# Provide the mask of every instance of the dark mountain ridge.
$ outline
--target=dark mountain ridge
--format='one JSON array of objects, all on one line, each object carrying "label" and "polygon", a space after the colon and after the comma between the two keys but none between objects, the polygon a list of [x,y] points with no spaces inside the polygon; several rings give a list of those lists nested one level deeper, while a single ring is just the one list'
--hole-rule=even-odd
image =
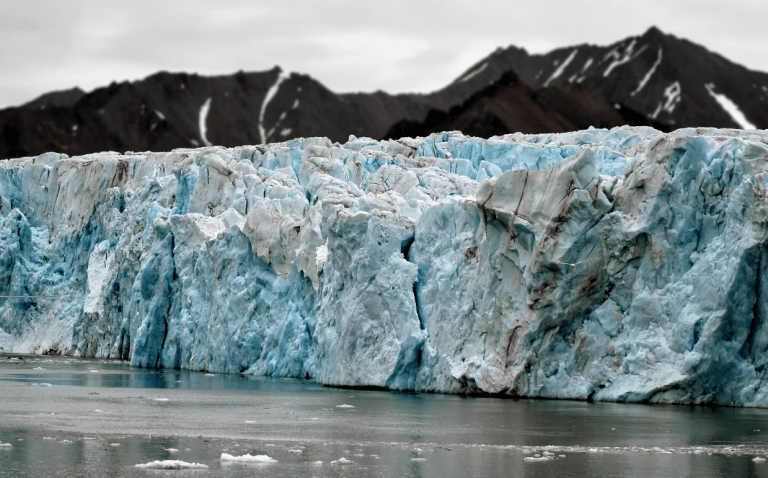
[{"label": "dark mountain ridge", "polygon": [[268,71],[216,76],[160,72],[138,81],[114,83],[87,93],[77,89],[49,93],[23,105],[0,110],[0,158],[31,156],[51,150],[76,155],[105,150],[157,151],[214,144],[228,146],[274,142],[301,136],[326,136],[335,141],[345,141],[350,134],[375,138],[429,133],[437,130],[460,129],[469,134],[487,136],[517,131],[535,133],[643,123],[662,129],[693,126],[768,128],[768,74],[751,71],[693,43],[651,28],[641,36],[631,37],[608,46],[578,45],[535,56],[516,46],[496,50],[441,90],[428,94],[334,93],[306,74],[284,74],[278,66]]}]

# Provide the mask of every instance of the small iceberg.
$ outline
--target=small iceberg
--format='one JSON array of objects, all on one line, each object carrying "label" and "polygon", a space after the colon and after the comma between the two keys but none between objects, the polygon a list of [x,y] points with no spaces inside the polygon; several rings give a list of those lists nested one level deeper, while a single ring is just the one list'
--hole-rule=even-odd
[{"label": "small iceberg", "polygon": [[[753,462],[758,463],[762,463],[766,462],[766,459],[761,457],[756,457],[752,459]],[[2,446],[1,444],[0,446]]]},{"label": "small iceberg", "polygon": [[355,463],[351,460],[350,460],[343,457],[337,460],[331,461],[331,464],[337,464],[344,465],[351,464]]},{"label": "small iceberg", "polygon": [[208,469],[208,465],[197,463],[190,463],[178,460],[158,460],[143,464],[138,464],[134,466],[138,468],[151,469],[170,470],[193,469]]},{"label": "small iceberg", "polygon": [[542,462],[549,461],[555,459],[551,456],[541,456],[537,454],[531,457],[526,457],[525,456],[524,461],[529,462]]},{"label": "small iceberg", "polygon": [[12,444],[10,443],[0,443],[0,448],[11,448],[12,446]]},{"label": "small iceberg", "polygon": [[226,453],[222,453],[220,459],[222,461],[228,462],[251,463],[276,463],[276,460],[266,455],[258,455],[252,456],[248,454],[240,456],[234,456]]},{"label": "small iceberg", "polygon": [[353,405],[343,404],[341,405],[336,406],[336,408],[356,408]]}]

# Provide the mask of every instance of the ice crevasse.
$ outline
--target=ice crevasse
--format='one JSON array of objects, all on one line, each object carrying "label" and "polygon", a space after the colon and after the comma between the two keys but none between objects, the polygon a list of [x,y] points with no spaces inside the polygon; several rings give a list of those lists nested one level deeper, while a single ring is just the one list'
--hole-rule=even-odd
[{"label": "ice crevasse", "polygon": [[0,296],[0,308],[0,346],[3,352],[53,353],[126,359],[136,366],[310,378],[327,385],[384,387],[388,389],[615,401],[768,406],[768,151],[768,131],[685,129],[666,134],[645,126],[542,135],[512,134],[485,140],[453,132],[383,141],[351,137],[345,145],[314,137],[251,147],[182,149],[166,153],[102,153],[70,158],[56,153],[0,162]]}]

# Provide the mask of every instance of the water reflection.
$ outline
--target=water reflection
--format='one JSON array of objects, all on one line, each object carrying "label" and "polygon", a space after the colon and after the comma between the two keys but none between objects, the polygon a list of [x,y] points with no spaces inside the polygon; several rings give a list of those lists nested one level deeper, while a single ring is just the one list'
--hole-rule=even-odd
[{"label": "water reflection", "polygon": [[[182,371],[133,370],[126,363],[63,360],[43,363],[35,359],[13,364],[0,360],[0,442],[13,442],[13,448],[0,452],[0,472],[5,476],[147,476],[148,471],[134,468],[135,464],[175,459],[208,464],[210,476],[463,476],[768,476],[768,465],[752,462],[754,456],[768,456],[768,414],[767,410],[500,399],[326,388],[309,381],[276,379]],[[222,465],[218,459],[223,451],[234,455],[267,454],[279,460],[274,466]],[[344,457],[355,463],[341,466],[329,463]],[[31,383],[52,383],[52,388],[34,388]],[[525,461],[537,454],[548,461]]]}]

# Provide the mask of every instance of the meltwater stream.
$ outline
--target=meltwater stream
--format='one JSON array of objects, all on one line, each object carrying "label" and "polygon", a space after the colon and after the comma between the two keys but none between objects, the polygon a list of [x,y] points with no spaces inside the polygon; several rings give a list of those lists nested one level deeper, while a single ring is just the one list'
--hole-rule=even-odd
[{"label": "meltwater stream", "polygon": [[[179,371],[135,369],[122,362],[51,357],[0,356],[0,477],[61,476],[264,476],[361,477],[365,476],[424,477],[507,476],[670,476],[768,476],[768,410],[521,400],[326,388],[309,381]],[[154,462],[204,465],[208,468],[163,471],[135,466]],[[222,460],[222,453],[235,457],[264,455],[274,461],[243,462]]]}]

